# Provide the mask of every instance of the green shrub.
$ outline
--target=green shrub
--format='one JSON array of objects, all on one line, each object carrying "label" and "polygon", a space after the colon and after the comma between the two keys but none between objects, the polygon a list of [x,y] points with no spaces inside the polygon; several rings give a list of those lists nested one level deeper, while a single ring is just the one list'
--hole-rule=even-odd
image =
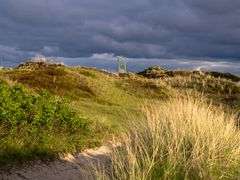
[{"label": "green shrub", "polygon": [[0,166],[14,160],[21,160],[39,155],[54,155],[55,153],[69,151],[80,150],[84,147],[89,146],[95,143],[92,137],[91,121],[87,118],[81,117],[76,113],[71,111],[66,102],[57,99],[46,91],[40,91],[36,96],[24,89],[21,85],[15,85],[11,86],[2,80],[0,83],[0,128],[1,132],[0,139]]}]

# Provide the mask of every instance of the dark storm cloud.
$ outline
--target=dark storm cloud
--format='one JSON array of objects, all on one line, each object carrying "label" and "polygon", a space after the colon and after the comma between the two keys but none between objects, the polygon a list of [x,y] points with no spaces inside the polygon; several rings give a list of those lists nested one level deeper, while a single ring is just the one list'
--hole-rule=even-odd
[{"label": "dark storm cloud", "polygon": [[234,62],[240,62],[240,1],[236,0],[210,0],[206,1],[198,0],[124,0],[120,1],[114,0],[44,0],[37,1],[33,0],[0,0],[0,55],[4,56],[6,61],[15,63],[39,53],[48,56],[71,58],[75,58],[87,56],[91,57],[93,54],[112,53],[134,58],[160,58],[183,59],[202,59],[215,61]]}]

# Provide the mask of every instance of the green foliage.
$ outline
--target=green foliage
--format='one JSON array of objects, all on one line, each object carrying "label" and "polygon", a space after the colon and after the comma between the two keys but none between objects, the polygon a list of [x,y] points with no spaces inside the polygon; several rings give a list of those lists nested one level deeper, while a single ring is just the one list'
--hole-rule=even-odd
[{"label": "green foliage", "polygon": [[84,147],[91,146],[92,143],[96,143],[93,137],[91,125],[93,123],[87,118],[81,117],[77,114],[69,109],[68,104],[65,102],[58,100],[46,91],[40,91],[39,94],[35,95],[26,90],[20,85],[15,85],[11,86],[2,80],[0,83],[0,127],[1,131],[0,140],[0,166],[14,160],[19,160],[33,157],[37,155],[53,155],[54,153],[68,151],[79,150]]}]

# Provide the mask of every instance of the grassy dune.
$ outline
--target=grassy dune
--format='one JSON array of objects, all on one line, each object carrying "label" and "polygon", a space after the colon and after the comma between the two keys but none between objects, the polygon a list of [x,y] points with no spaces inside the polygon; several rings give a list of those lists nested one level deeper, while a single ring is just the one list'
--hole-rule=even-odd
[{"label": "grassy dune", "polygon": [[131,114],[135,117],[139,116],[140,104],[144,103],[146,97],[151,101],[155,101],[167,99],[169,92],[166,87],[142,78],[136,78],[130,82],[129,79],[120,78],[114,74],[89,68],[72,67],[72,68],[53,63],[45,62],[33,62],[14,69],[5,69],[1,71],[0,76],[1,81],[0,86],[0,92],[1,96],[0,101],[0,117],[1,121],[0,126],[2,132],[0,142],[0,166],[4,166],[15,161],[22,162],[28,159],[32,159],[36,157],[52,157],[59,153],[80,151],[83,149],[100,145],[104,142],[108,141],[112,134],[120,131],[126,127],[125,119],[127,113]]},{"label": "grassy dune", "polygon": [[81,114],[90,118],[95,121],[102,122],[100,121],[106,122],[107,126],[122,126],[124,123],[123,119],[125,119],[126,115],[125,111],[133,113],[137,113],[139,109],[138,107],[147,99],[151,101],[155,101],[167,99],[171,91],[164,85],[158,83],[154,80],[149,80],[145,78],[134,75],[133,77],[119,77],[115,74],[90,68],[57,66],[56,64],[48,64],[45,66],[37,66],[33,63],[13,70],[7,70],[2,72],[2,76],[14,82],[19,83],[34,91],[44,89],[56,96],[67,100],[73,109]]},{"label": "grassy dune", "polygon": [[0,73],[1,84],[0,115],[0,127],[1,131],[0,148],[0,165],[4,166],[15,161],[22,161],[39,157],[51,156],[65,152],[76,152],[88,147],[98,146],[115,136],[119,139],[119,135],[126,131],[127,140],[122,150],[113,154],[113,171],[117,177],[133,179],[139,177],[143,179],[155,178],[160,176],[166,179],[177,178],[181,179],[234,177],[238,167],[239,136],[238,127],[240,103],[240,86],[239,77],[233,75],[221,73],[210,73],[186,71],[170,71],[159,68],[150,68],[138,74],[130,73],[118,75],[113,73],[86,67],[67,67],[63,65],[49,62],[37,62],[31,61],[13,69],[2,69]]}]

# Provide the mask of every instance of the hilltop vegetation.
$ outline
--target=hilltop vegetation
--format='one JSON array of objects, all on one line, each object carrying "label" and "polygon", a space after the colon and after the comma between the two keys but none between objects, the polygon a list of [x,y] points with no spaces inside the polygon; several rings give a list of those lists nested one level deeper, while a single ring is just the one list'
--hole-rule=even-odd
[{"label": "hilltop vegetation", "polygon": [[170,77],[183,76],[188,77],[186,76],[198,75],[202,75],[203,77],[210,76],[216,78],[220,78],[230,80],[234,82],[238,82],[240,81],[240,77],[237,76],[230,73],[224,72],[213,72],[195,71],[173,70],[169,70],[162,68],[158,66],[152,66],[138,73],[138,74],[148,78],[157,78]]},{"label": "hilltop vegetation", "polygon": [[[144,127],[133,128],[133,124],[141,119],[158,117],[158,121],[150,122],[166,132],[166,137],[163,141],[167,141],[174,129],[169,127],[164,130],[165,125],[159,126],[159,122],[163,123],[164,116],[157,114],[159,107],[162,113],[165,106],[173,110],[177,109],[183,113],[179,120],[184,124],[183,118],[192,115],[193,121],[197,116],[197,112],[201,113],[205,110],[214,116],[214,123],[218,119],[222,126],[217,128],[225,128],[224,120],[216,116],[216,112],[223,112],[225,119],[231,118],[231,127],[235,132],[239,120],[240,98],[240,78],[228,73],[189,71],[171,71],[158,67],[151,67],[137,74],[129,73],[119,75],[111,72],[84,67],[68,67],[63,64],[39,61],[29,61],[13,69],[3,69],[0,74],[1,84],[1,95],[0,103],[2,107],[0,113],[2,136],[0,154],[0,163],[5,164],[12,160],[31,158],[41,156],[52,155],[63,152],[79,151],[84,148],[96,146],[108,141],[111,136],[118,136],[127,130],[131,135],[136,132],[141,139]],[[197,105],[180,101],[172,101],[175,96],[184,99],[194,99],[198,102],[199,97],[204,99],[199,110]],[[160,163],[167,162],[169,166],[157,166],[163,176],[167,172],[165,168],[172,168],[171,159],[178,155],[173,154]],[[182,159],[176,162],[176,172],[182,176],[186,175],[192,177],[185,171],[181,172],[185,167],[177,166],[183,161],[189,163],[194,159]],[[176,132],[177,137],[181,135],[190,145],[194,145],[192,134],[183,134]],[[154,112],[141,109],[143,104],[147,106],[152,105]],[[229,141],[226,151],[231,154],[234,149],[228,148],[233,141]],[[209,168],[200,166],[200,169],[190,166],[186,166],[202,173],[201,168]],[[116,172],[129,173],[130,169],[122,171],[116,168]],[[213,123],[207,120],[208,116],[201,116],[206,123]],[[194,124],[189,124],[184,127],[196,128]],[[164,152],[169,154],[168,147],[164,145]],[[208,171],[214,174],[213,178],[220,171]],[[205,108],[207,104],[211,104],[211,110]],[[179,151],[181,155],[190,152]],[[232,137],[236,137],[240,133],[236,132]],[[195,105],[198,111],[192,111]],[[217,140],[221,141],[223,137],[219,136]],[[206,144],[206,148],[210,148],[210,144]],[[174,107],[169,105],[174,102]],[[238,144],[233,145],[238,149]],[[199,128],[204,124],[198,124]],[[166,113],[167,118],[171,115]],[[146,128],[151,125],[145,124]],[[174,121],[172,115],[170,120]],[[216,128],[215,125],[209,128]],[[180,144],[184,147],[187,144]],[[180,108],[185,108],[183,112]],[[205,151],[200,151],[204,155]],[[228,168],[223,170],[228,171]]]},{"label": "hilltop vegetation", "polygon": [[225,110],[233,111],[235,112],[239,111],[240,107],[240,77],[233,75],[229,73],[213,72],[191,71],[169,71],[165,69],[158,67],[149,67],[143,71],[138,74],[150,79],[154,79],[160,83],[165,83],[169,86],[173,88],[182,94],[189,93],[196,93],[201,94],[207,97],[209,101],[213,102],[216,106],[225,106]]}]

